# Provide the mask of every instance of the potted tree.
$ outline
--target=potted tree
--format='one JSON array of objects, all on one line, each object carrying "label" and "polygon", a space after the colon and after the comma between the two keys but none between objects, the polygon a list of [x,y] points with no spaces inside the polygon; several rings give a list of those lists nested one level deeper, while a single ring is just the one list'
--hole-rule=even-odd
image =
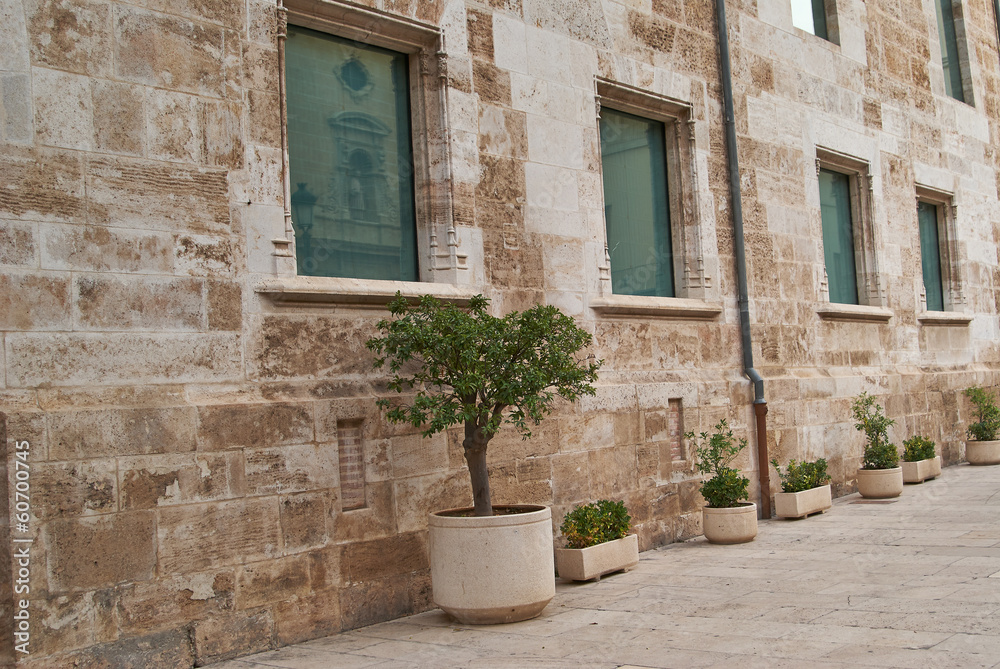
[{"label": "potted tree", "polygon": [[966,458],[971,465],[991,465],[1000,464],[1000,442],[997,438],[1000,431],[1000,409],[996,406],[993,394],[978,385],[963,390],[963,394],[970,399],[974,406],[973,412],[976,420],[968,425],[967,432],[969,438],[966,442]]},{"label": "potted tree", "polygon": [[565,515],[560,529],[566,541],[566,548],[555,549],[555,562],[559,576],[565,579],[579,581],[597,579],[606,574],[629,569],[638,564],[638,536],[630,533],[631,518],[623,502],[619,501],[599,500],[592,503],[579,506]]},{"label": "potted tree", "polygon": [[921,483],[926,480],[939,476],[941,472],[941,457],[936,455],[934,442],[920,435],[916,435],[902,442],[904,447],[902,469],[904,483]]},{"label": "potted tree", "polygon": [[881,405],[876,404],[875,397],[863,391],[852,403],[852,414],[856,421],[855,428],[866,435],[866,444],[864,450],[862,468],[858,470],[857,479],[858,490],[862,497],[878,499],[897,497],[902,493],[903,487],[902,468],[898,465],[899,455],[896,446],[889,441],[887,429],[896,422],[884,415]]},{"label": "potted tree", "polygon": [[742,438],[735,443],[734,434],[723,418],[715,427],[711,435],[703,431],[698,438],[693,431],[685,433],[685,437],[695,443],[698,471],[711,476],[699,488],[708,505],[703,508],[703,533],[711,543],[728,544],[750,542],[757,535],[757,512],[755,503],[742,501],[746,499],[749,480],[729,465],[747,444],[747,440]]},{"label": "potted tree", "polygon": [[551,510],[543,505],[492,506],[486,456],[489,442],[506,422],[514,426],[526,440],[531,434],[529,424],[537,424],[549,412],[557,395],[573,402],[582,395],[593,395],[600,361],[576,356],[593,338],[555,307],[540,305],[499,318],[488,314],[489,300],[480,294],[470,299],[467,311],[425,295],[413,306],[398,293],[388,307],[394,319],[378,322],[379,335],[367,341],[376,369],[387,365],[391,374],[388,390],[408,394],[407,401],[395,403],[384,397],[378,402],[389,421],[421,427],[425,438],[456,425],[464,425],[463,449],[471,480],[473,507],[440,511],[429,514],[429,548],[434,603],[464,623],[501,623],[527,619],[538,615],[555,594]]},{"label": "potted tree", "polygon": [[811,514],[824,511],[832,506],[831,488],[829,484],[830,478],[827,472],[827,461],[821,458],[811,462],[806,461],[799,463],[792,459],[783,473],[776,458],[770,462],[778,472],[783,492],[775,494],[775,511],[777,516],[783,518],[803,518]]}]

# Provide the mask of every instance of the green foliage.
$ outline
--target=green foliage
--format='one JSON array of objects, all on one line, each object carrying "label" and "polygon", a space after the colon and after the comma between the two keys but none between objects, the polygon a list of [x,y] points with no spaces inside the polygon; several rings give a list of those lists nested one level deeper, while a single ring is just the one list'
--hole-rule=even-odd
[{"label": "green foliage", "polygon": [[974,413],[976,420],[968,425],[967,433],[970,438],[977,441],[992,441],[997,439],[998,432],[1000,432],[1000,411],[995,402],[993,394],[978,385],[964,389],[963,394],[970,399],[974,406]]},{"label": "green foliage", "polygon": [[882,407],[876,403],[875,397],[864,391],[854,399],[852,406],[852,414],[856,422],[855,426],[857,430],[864,432],[867,441],[864,452],[862,469],[868,470],[885,469],[891,469],[898,466],[899,456],[896,446],[888,441],[888,428],[896,422],[884,415]]},{"label": "green foliage", "polygon": [[631,528],[631,517],[622,501],[614,502],[607,500],[598,501],[577,507],[566,514],[560,529],[566,539],[568,548],[584,548],[623,538],[628,534]]},{"label": "green foliage", "polygon": [[742,438],[736,444],[732,430],[728,426],[727,421],[723,418],[714,428],[714,432],[710,435],[703,431],[698,438],[693,431],[685,433],[685,437],[695,443],[698,472],[713,475],[701,485],[700,492],[711,508],[730,508],[738,506],[740,501],[746,499],[749,480],[741,476],[739,470],[728,466],[732,461],[747,444],[747,440]]},{"label": "green foliage", "polygon": [[915,462],[928,459],[932,459],[936,457],[934,442],[920,435],[916,435],[908,439],[903,442],[904,449],[903,460],[907,462]]},{"label": "green foliage", "polygon": [[782,491],[786,493],[795,493],[822,486],[830,482],[830,477],[827,472],[827,463],[825,459],[821,458],[811,462],[805,461],[798,463],[793,459],[787,464],[787,470],[783,473],[776,458],[770,461],[778,472],[782,485]]}]

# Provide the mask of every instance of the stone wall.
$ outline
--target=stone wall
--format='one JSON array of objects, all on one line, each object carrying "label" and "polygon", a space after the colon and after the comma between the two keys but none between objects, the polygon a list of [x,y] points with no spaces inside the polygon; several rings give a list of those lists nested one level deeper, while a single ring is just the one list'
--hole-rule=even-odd
[{"label": "stone wall", "polygon": [[[431,607],[425,517],[433,509],[471,503],[458,430],[429,439],[381,420],[374,400],[386,391],[363,346],[385,312],[370,295],[392,289],[294,278],[271,240],[284,237],[277,10],[272,1],[13,0],[0,11],[0,333],[3,361],[0,396],[8,440],[31,442],[32,641],[22,666],[192,666],[353,628]],[[410,290],[488,295],[499,313],[541,302],[558,305],[595,334],[594,355],[605,360],[597,397],[559,406],[527,442],[504,432],[489,447],[494,501],[548,504],[556,521],[576,504],[608,496],[626,500],[644,549],[699,535],[701,498],[684,430],[702,431],[726,417],[740,436],[753,437],[752,391],[743,377],[714,10],[705,0],[420,2],[379,0],[361,3],[380,12],[442,29],[441,90],[428,90],[426,141],[436,157],[423,196],[445,219],[421,223],[421,249],[452,225],[470,267],[437,272]],[[729,2],[755,362],[767,379],[769,453],[781,459],[826,456],[839,494],[852,492],[862,442],[849,417],[850,398],[865,389],[877,393],[896,423],[895,440],[919,431],[939,441],[948,464],[958,462],[968,408],[957,392],[971,383],[1000,385],[998,223],[1000,219],[1000,62],[989,1],[969,0],[964,5],[974,106],[945,97],[932,0],[839,0],[839,45],[793,29],[787,0]],[[684,254],[688,279],[682,303],[616,303],[604,277],[603,214],[595,76],[626,91],[600,104],[627,103],[630,89],[683,110]],[[821,319],[823,258],[815,163],[818,145],[870,161],[879,272],[890,321]],[[956,240],[968,325],[920,322],[920,256],[915,211],[916,183],[954,193]],[[756,455],[747,451],[740,461],[759,499]]]}]

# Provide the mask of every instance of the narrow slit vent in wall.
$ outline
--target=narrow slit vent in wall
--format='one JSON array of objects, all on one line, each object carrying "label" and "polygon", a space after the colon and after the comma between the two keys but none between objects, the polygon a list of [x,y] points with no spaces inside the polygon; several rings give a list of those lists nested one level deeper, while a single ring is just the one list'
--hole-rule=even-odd
[{"label": "narrow slit vent in wall", "polygon": [[682,439],[683,431],[683,427],[681,403],[681,399],[669,399],[667,416],[668,420],[668,436],[671,452],[672,461],[682,461],[686,460]]},{"label": "narrow slit vent in wall", "polygon": [[366,507],[365,496],[365,479],[363,446],[360,421],[338,421],[337,430],[339,457],[341,504],[343,510],[348,510]]}]

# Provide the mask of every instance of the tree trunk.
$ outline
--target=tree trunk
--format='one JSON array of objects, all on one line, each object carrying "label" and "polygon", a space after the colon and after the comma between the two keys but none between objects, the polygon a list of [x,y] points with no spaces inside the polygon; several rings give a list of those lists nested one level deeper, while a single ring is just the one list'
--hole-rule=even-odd
[{"label": "tree trunk", "polygon": [[463,442],[464,454],[469,468],[474,500],[474,516],[493,516],[488,470],[486,460],[486,453],[489,439],[476,424],[467,422],[465,432],[466,436]]}]

